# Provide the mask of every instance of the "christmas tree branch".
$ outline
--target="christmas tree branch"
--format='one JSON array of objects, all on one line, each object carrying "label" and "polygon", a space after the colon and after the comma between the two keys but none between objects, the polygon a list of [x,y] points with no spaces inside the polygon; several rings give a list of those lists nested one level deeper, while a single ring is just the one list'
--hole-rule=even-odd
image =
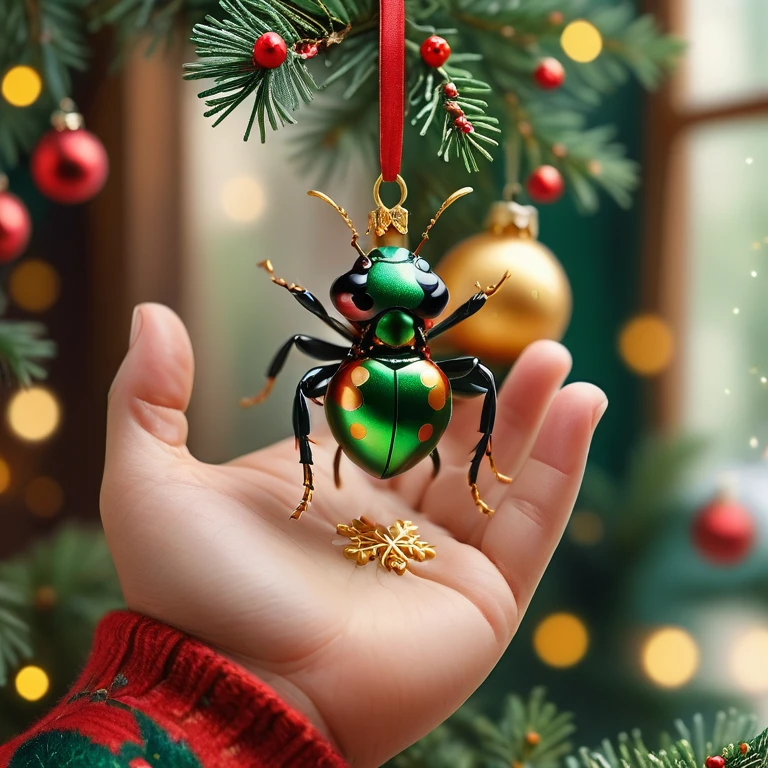
[{"label": "christmas tree branch", "polygon": [[40,364],[40,360],[51,359],[55,354],[55,346],[53,342],[42,337],[45,333],[45,328],[40,323],[4,320],[0,324],[0,375],[9,383],[16,383],[27,386],[36,380],[44,380],[47,375],[46,369]]}]

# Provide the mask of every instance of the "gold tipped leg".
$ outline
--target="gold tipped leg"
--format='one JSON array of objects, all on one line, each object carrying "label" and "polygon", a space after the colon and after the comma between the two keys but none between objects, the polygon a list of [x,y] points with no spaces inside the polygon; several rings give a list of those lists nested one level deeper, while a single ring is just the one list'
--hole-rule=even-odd
[{"label": "gold tipped leg", "polygon": [[246,408],[264,402],[270,394],[274,386],[275,381],[275,377],[270,377],[262,390],[254,396],[246,398],[241,398],[240,403],[241,407]]},{"label": "gold tipped leg", "polygon": [[304,479],[303,483],[304,487],[304,493],[301,501],[292,514],[291,519],[299,519],[303,513],[307,511],[311,503],[314,489],[313,482],[313,473],[310,465],[304,463]]},{"label": "gold tipped leg", "polygon": [[485,503],[480,496],[479,488],[476,483],[470,483],[470,487],[473,500],[478,509],[488,516],[492,516],[496,511]]},{"label": "gold tipped leg", "polygon": [[492,451],[491,443],[490,441],[485,455],[488,457],[490,467],[497,480],[503,483],[508,484],[512,482],[513,478],[505,475],[498,470]]},{"label": "gold tipped leg", "polygon": [[275,284],[285,288],[291,292],[297,293],[298,292],[305,292],[306,289],[301,286],[294,283],[288,283],[285,279],[276,277],[274,273],[274,269],[271,261],[268,259],[257,264],[258,267],[264,269],[270,276],[270,278]]},{"label": "gold tipped leg", "polygon": [[352,521],[352,525],[341,524],[337,525],[337,533],[350,539],[350,544],[343,549],[345,558],[353,560],[359,567],[377,559],[383,567],[401,576],[406,572],[409,559],[421,562],[434,558],[436,554],[434,547],[419,539],[418,528],[410,521],[397,520],[394,524],[388,527],[376,524],[363,517]]},{"label": "gold tipped leg", "polygon": [[476,284],[477,288],[483,292],[489,298],[495,294],[511,276],[511,272],[506,271],[499,281],[495,284],[488,286],[484,290],[478,281]]}]

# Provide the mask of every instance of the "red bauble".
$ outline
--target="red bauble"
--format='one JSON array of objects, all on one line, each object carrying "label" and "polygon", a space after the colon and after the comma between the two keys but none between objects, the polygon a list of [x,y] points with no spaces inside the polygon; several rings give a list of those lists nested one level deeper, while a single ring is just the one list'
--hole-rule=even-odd
[{"label": "red bauble", "polygon": [[706,768],[724,768],[725,762],[724,758],[719,755],[715,756],[711,756],[707,757],[705,762]]},{"label": "red bauble", "polygon": [[551,90],[559,88],[565,80],[565,71],[561,63],[555,58],[549,57],[541,60],[535,70],[533,76],[535,81],[539,87],[545,90]]},{"label": "red bauble", "polygon": [[751,514],[740,504],[730,499],[717,498],[698,511],[693,524],[692,535],[695,548],[703,558],[717,565],[733,565],[742,561],[754,545],[756,526]]},{"label": "red bauble", "polygon": [[31,160],[31,173],[37,187],[44,195],[58,203],[75,204],[90,200],[102,189],[108,176],[109,164],[107,153],[102,143],[95,135],[84,129],[73,130],[50,131],[43,136],[34,151]]},{"label": "red bauble", "polygon": [[532,172],[528,178],[526,184],[526,188],[533,201],[540,203],[552,203],[558,200],[563,194],[565,187],[563,179],[559,171],[555,167],[548,165],[543,165]]},{"label": "red bauble", "polygon": [[421,56],[424,62],[429,66],[435,68],[442,66],[448,59],[451,53],[451,48],[447,41],[443,38],[436,35],[432,35],[423,42],[420,49]]},{"label": "red bauble", "polygon": [[450,99],[455,99],[458,95],[458,90],[455,84],[450,82],[443,87],[443,92],[446,97]]},{"label": "red bauble", "polygon": [[278,68],[287,59],[287,46],[283,38],[277,32],[267,32],[260,36],[254,44],[253,51],[253,62],[256,67],[270,69]]},{"label": "red bauble", "polygon": [[31,233],[31,221],[29,213],[21,200],[14,195],[7,192],[0,192],[0,262],[5,263],[9,262],[21,255],[27,247]]}]

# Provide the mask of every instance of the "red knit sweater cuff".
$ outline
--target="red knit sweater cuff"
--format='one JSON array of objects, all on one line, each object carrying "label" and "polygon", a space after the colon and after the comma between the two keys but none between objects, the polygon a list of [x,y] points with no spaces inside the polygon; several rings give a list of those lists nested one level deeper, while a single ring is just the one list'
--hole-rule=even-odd
[{"label": "red knit sweater cuff", "polygon": [[[168,733],[171,739],[184,741],[205,768],[344,768],[348,765],[304,717],[284,703],[271,688],[208,647],[178,631],[153,620],[130,612],[115,612],[103,619],[97,630],[91,657],[72,694],[39,724],[34,732],[59,727],[68,707],[93,705],[112,698],[121,708],[144,713]],[[94,724],[84,729],[91,737],[111,747],[123,738],[125,734],[98,734],[107,723],[103,717],[94,731]],[[99,714],[91,711],[89,718],[100,719]],[[75,719],[75,727],[82,732],[83,728]]]}]

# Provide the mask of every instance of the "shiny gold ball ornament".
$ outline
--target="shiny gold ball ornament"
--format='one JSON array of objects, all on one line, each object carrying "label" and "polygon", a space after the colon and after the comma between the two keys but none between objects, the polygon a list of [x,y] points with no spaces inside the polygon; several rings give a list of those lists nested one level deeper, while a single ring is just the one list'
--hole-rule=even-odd
[{"label": "shiny gold ball ornament", "polygon": [[445,312],[445,317],[460,305],[477,286],[494,284],[507,270],[511,275],[504,285],[482,310],[446,333],[447,341],[458,349],[498,363],[512,363],[527,345],[538,339],[561,339],[569,323],[572,309],[572,297],[570,285],[564,270],[554,254],[538,241],[538,210],[512,202],[497,202],[491,208],[486,231],[462,241],[447,253],[436,269],[450,290],[451,300]]}]

